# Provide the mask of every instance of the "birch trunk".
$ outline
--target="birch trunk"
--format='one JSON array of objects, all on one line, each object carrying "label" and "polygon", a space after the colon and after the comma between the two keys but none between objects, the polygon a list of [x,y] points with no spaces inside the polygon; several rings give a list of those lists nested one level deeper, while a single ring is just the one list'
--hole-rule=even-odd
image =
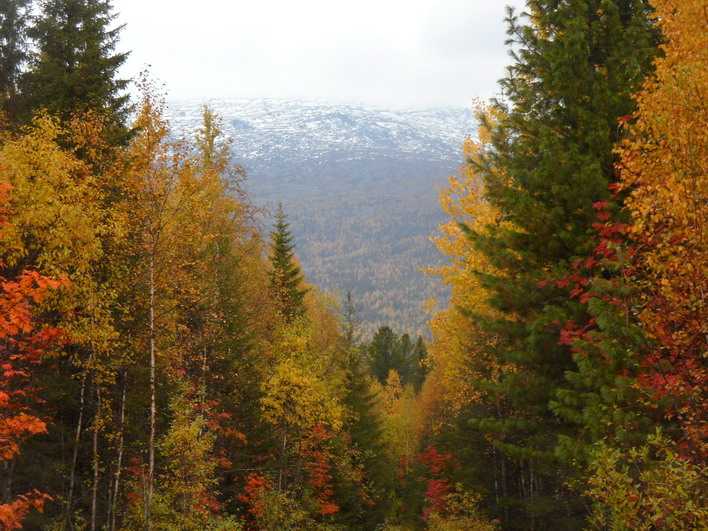
[{"label": "birch trunk", "polygon": [[74,488],[75,486],[76,467],[77,467],[80,438],[83,426],[83,421],[85,405],[85,395],[87,375],[88,369],[84,369],[81,385],[79,414],[74,440],[74,446],[69,481],[69,486],[67,495],[66,510],[64,520],[64,529],[73,527],[71,521]]},{"label": "birch trunk", "polygon": [[122,463],[124,443],[125,409],[127,386],[127,373],[124,369],[123,375],[121,403],[118,446],[117,459],[112,498],[110,506],[110,514],[109,527],[110,531],[115,531],[116,527],[116,520],[117,502],[119,495],[120,482],[122,469]]},{"label": "birch trunk", "polygon": [[101,395],[100,388],[96,387],[97,404],[93,430],[92,452],[93,470],[93,480],[91,506],[91,520],[90,527],[91,531],[96,531],[97,501],[98,487],[100,476],[99,472],[100,464],[98,448],[98,438],[100,426],[101,404]]}]

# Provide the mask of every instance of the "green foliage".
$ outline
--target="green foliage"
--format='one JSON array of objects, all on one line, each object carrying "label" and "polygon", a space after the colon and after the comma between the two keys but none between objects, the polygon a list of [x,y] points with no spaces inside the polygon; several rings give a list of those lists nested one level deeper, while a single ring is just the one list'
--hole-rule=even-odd
[{"label": "green foliage", "polygon": [[217,494],[216,464],[212,453],[215,440],[214,434],[209,432],[204,414],[198,411],[185,383],[180,383],[170,403],[171,425],[158,447],[166,466],[158,480],[156,487],[158,497],[155,502],[156,508],[151,511],[156,528],[194,530],[203,529],[212,517],[211,513]]},{"label": "green foliage", "polygon": [[7,113],[10,120],[14,118],[16,110],[20,79],[23,68],[29,56],[28,29],[30,0],[11,0],[0,3],[0,111]]},{"label": "green foliage", "polygon": [[402,385],[412,384],[416,391],[420,390],[426,371],[423,361],[427,353],[423,339],[419,336],[414,344],[407,333],[398,337],[388,326],[381,326],[369,343],[365,346],[370,364],[371,372],[381,384],[385,384],[391,370],[395,370],[401,378]]},{"label": "green foliage", "polygon": [[573,464],[559,459],[556,450],[559,439],[574,431],[574,427],[556,415],[551,406],[559,389],[566,387],[566,374],[577,366],[569,347],[559,341],[561,327],[569,320],[584,321],[584,308],[556,283],[572,273],[571,261],[589,255],[593,247],[594,202],[609,196],[608,184],[614,180],[613,147],[618,138],[617,118],[633,111],[632,93],[638,89],[657,49],[647,2],[595,0],[588,2],[561,2],[540,0],[529,3],[529,19],[523,19],[509,12],[509,42],[514,48],[514,62],[501,83],[506,99],[495,104],[499,122],[491,125],[491,146],[482,155],[478,169],[484,180],[487,200],[500,214],[505,224],[492,223],[482,230],[468,231],[472,242],[498,273],[478,273],[481,284],[490,293],[489,302],[499,317],[472,316],[488,334],[499,339],[492,351],[500,364],[510,364],[516,368],[482,385],[493,403],[506,407],[503,415],[474,420],[476,426],[494,439],[494,446],[510,460],[523,479],[513,486],[514,511],[507,516],[515,523],[531,519],[535,527],[561,529],[578,528],[585,515],[581,498],[564,491]]},{"label": "green foliage", "polygon": [[705,529],[708,524],[708,512],[704,498],[708,483],[708,470],[704,464],[695,464],[677,455],[670,440],[657,431],[654,435],[650,436],[646,444],[623,451],[603,443],[595,445],[587,494],[593,501],[593,510],[590,521],[591,528],[614,531],[635,530],[639,531],[656,529],[675,530]]},{"label": "green foliage", "polygon": [[271,264],[270,281],[271,291],[280,313],[287,322],[291,322],[295,319],[304,315],[305,311],[303,300],[307,290],[302,288],[303,276],[299,266],[295,260],[293,243],[286,217],[281,204],[276,214],[275,227],[271,234],[271,254],[270,258]]},{"label": "green foliage", "polygon": [[592,281],[591,289],[594,296],[589,300],[587,309],[594,326],[571,341],[576,368],[566,372],[567,385],[558,387],[555,399],[551,401],[551,408],[560,417],[577,426],[573,433],[561,435],[556,452],[564,461],[572,463],[584,470],[594,449],[592,444],[603,439],[614,446],[626,448],[642,444],[656,423],[642,401],[643,396],[636,384],[641,354],[646,348],[647,341],[641,329],[627,314],[626,305],[618,306],[610,301],[618,297],[628,300],[629,294],[618,289],[608,280],[599,278]]},{"label": "green foliage", "polygon": [[28,117],[38,109],[43,108],[64,118],[89,109],[104,113],[108,119],[115,138],[124,140],[126,122],[129,110],[128,95],[124,93],[128,82],[117,77],[117,73],[127,58],[128,53],[115,53],[115,49],[122,26],[110,27],[115,19],[110,0],[42,0],[41,13],[31,28],[30,34],[37,50],[31,61],[31,68],[23,78],[23,112]]},{"label": "green foliage", "polygon": [[349,352],[346,369],[346,394],[343,401],[348,413],[344,428],[350,439],[350,448],[352,463],[360,471],[361,477],[360,482],[350,481],[340,486],[337,498],[342,501],[342,512],[349,528],[371,529],[384,520],[390,508],[390,494],[395,484],[395,467],[387,452],[382,421],[377,413],[379,398],[374,392],[371,385],[371,376],[360,349],[355,347]]},{"label": "green foliage", "polygon": [[289,531],[294,531],[303,529],[325,531],[333,531],[340,528],[335,525],[318,522],[305,510],[306,502],[302,497],[295,498],[287,493],[274,490],[266,490],[261,496],[259,501],[260,505],[257,520],[258,527],[265,530],[278,529]]}]

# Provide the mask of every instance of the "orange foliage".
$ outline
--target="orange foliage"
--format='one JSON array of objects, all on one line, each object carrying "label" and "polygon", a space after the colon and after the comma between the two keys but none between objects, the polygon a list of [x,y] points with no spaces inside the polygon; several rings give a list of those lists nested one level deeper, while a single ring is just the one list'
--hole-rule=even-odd
[{"label": "orange foliage", "polygon": [[32,509],[43,511],[45,502],[51,499],[49,496],[35,490],[27,494],[19,496],[12,502],[5,504],[0,504],[0,528],[7,531],[23,528],[22,521]]},{"label": "orange foliage", "polygon": [[330,458],[328,452],[323,446],[331,437],[331,435],[322,424],[317,424],[313,428],[309,438],[304,446],[303,453],[307,460],[306,467],[309,475],[308,484],[316,493],[317,500],[319,505],[319,511],[321,515],[330,515],[339,512],[339,506],[331,500],[334,494],[331,482],[332,480]]},{"label": "orange foliage", "polygon": [[708,331],[708,282],[705,268],[708,261],[708,234],[705,229],[708,216],[708,92],[708,14],[704,0],[653,0],[657,21],[666,39],[663,56],[656,60],[656,75],[648,80],[637,98],[638,110],[634,117],[625,117],[622,122],[636,121],[629,126],[629,136],[619,150],[621,158],[621,187],[629,193],[626,203],[632,216],[629,235],[636,243],[637,278],[641,284],[643,299],[640,318],[647,332],[657,342],[657,348],[646,359],[641,383],[660,397],[671,397],[670,415],[681,423],[689,440],[699,447],[706,434],[703,424],[708,408],[705,396],[706,378],[705,360]]},{"label": "orange foliage", "polygon": [[257,518],[263,515],[265,508],[264,503],[264,494],[273,488],[272,487],[269,480],[260,474],[252,473],[248,475],[244,489],[244,493],[238,496],[239,501],[245,503],[248,507],[249,512],[253,516]]},{"label": "orange foliage", "polygon": [[[62,282],[47,278],[34,271],[24,271],[15,281],[0,277],[0,342],[2,346],[0,353],[0,461],[11,461],[21,452],[21,444],[25,438],[46,432],[46,423],[34,414],[33,410],[38,402],[35,389],[29,384],[32,367],[38,364],[46,353],[60,341],[60,331],[55,328],[36,329],[32,314],[33,307],[44,300],[48,290],[59,288]],[[3,529],[21,529],[24,516],[33,508],[41,510],[48,495],[33,491],[0,506],[0,521]],[[0,189],[0,225],[5,228],[9,223],[5,216],[9,186]]]}]

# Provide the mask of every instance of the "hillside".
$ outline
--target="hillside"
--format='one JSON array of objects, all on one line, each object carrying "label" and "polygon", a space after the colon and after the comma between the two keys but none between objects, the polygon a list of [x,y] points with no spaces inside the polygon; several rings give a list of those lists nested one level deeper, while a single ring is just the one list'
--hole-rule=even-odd
[{"label": "hillside", "polygon": [[[424,332],[426,317],[420,305],[430,297],[445,299],[448,295],[443,287],[420,273],[420,268],[441,260],[428,237],[442,219],[435,190],[461,164],[460,148],[463,138],[473,130],[472,112],[463,108],[444,108],[421,110],[390,110],[302,101],[259,99],[219,99],[208,101],[209,105],[223,117],[226,133],[232,138],[234,160],[244,166],[248,174],[247,188],[255,203],[270,211],[282,200],[291,222],[299,256],[309,278],[323,288],[337,293],[352,289],[361,311],[361,318],[367,331],[382,323],[392,323],[411,332]],[[197,129],[200,119],[202,101],[173,101],[170,105],[170,119],[177,134],[186,134]]]}]

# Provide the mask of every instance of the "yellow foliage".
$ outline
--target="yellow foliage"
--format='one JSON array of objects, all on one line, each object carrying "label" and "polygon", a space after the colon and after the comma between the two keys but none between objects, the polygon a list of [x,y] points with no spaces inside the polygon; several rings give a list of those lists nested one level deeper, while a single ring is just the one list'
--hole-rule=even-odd
[{"label": "yellow foliage", "polygon": [[[90,115],[76,118],[64,126],[54,117],[41,113],[16,136],[6,136],[0,148],[0,181],[12,187],[10,214],[14,221],[0,233],[0,248],[4,266],[15,268],[36,268],[44,274],[69,280],[69,288],[47,303],[59,316],[60,324],[75,344],[109,355],[117,338],[112,313],[117,295],[116,285],[106,273],[115,265],[106,259],[107,248],[117,248],[126,235],[125,221],[120,212],[114,212],[106,196],[114,176],[107,167],[103,176],[94,174],[92,165],[78,158],[76,151],[80,149],[88,153],[97,142],[102,125],[99,119]],[[76,148],[71,149],[64,147],[65,139],[71,139]]]},{"label": "yellow foliage", "polygon": [[456,484],[452,492],[445,499],[445,514],[434,512],[429,515],[427,522],[429,531],[494,531],[500,529],[497,521],[493,521],[482,515],[479,507],[482,496],[468,491],[460,484]]},{"label": "yellow foliage", "polygon": [[300,319],[291,325],[284,327],[275,343],[276,361],[271,373],[263,384],[263,397],[261,401],[261,408],[265,419],[274,426],[292,433],[298,438],[310,430],[317,424],[323,424],[336,433],[342,429],[345,413],[338,396],[337,378],[329,378],[330,364],[324,353],[313,348],[310,324]]},{"label": "yellow foliage", "polygon": [[[474,231],[484,232],[488,226],[496,224],[499,215],[485,199],[484,183],[474,168],[490,141],[490,130],[484,123],[494,123],[495,117],[490,110],[479,108],[478,115],[486,119],[479,128],[477,141],[471,138],[466,139],[463,149],[467,163],[461,167],[459,176],[450,176],[448,187],[441,194],[440,201],[442,209],[451,218],[439,227],[439,234],[432,239],[438,248],[448,259],[447,265],[429,269],[429,273],[440,277],[451,289],[451,299],[448,307],[436,313],[431,320],[433,339],[429,347],[429,362],[433,368],[424,386],[421,399],[429,413],[444,407],[456,411],[480,399],[480,394],[474,384],[479,378],[478,368],[487,346],[495,339],[484,335],[462,311],[467,310],[483,315],[492,313],[486,302],[488,296],[476,276],[476,272],[493,272],[492,268],[482,253],[475,250],[461,226],[465,226]],[[489,359],[481,365],[500,371]]]},{"label": "yellow foliage", "polygon": [[2,231],[1,242],[5,264],[12,267],[22,262],[29,255],[36,255],[34,266],[53,276],[82,274],[91,267],[93,261],[101,257],[100,243],[97,237],[97,228],[100,224],[100,215],[96,208],[99,198],[96,181],[84,164],[59,145],[59,137],[66,132],[57,120],[46,115],[38,115],[32,123],[24,129],[22,135],[3,144],[0,153],[2,164],[2,180],[12,185],[11,208],[12,224]]},{"label": "yellow foliage", "polygon": [[319,424],[323,424],[335,431],[341,430],[343,419],[343,411],[341,406],[335,398],[330,394],[326,384],[320,379],[305,368],[300,366],[292,359],[284,359],[276,365],[274,372],[264,385],[264,396],[261,401],[264,418],[273,425],[297,429],[300,434]]},{"label": "yellow foliage", "polygon": [[708,486],[706,479],[708,471],[703,464],[694,465],[678,456],[672,448],[673,444],[658,431],[644,446],[624,452],[602,444],[597,447],[591,467],[592,474],[588,481],[587,495],[593,502],[593,510],[589,522],[592,529],[605,530],[626,530],[648,531],[656,529],[683,530],[706,529],[708,525],[708,509],[705,504],[704,495]]},{"label": "yellow foliage", "polygon": [[388,375],[386,384],[382,387],[375,379],[372,383],[373,392],[379,396],[377,403],[378,413],[381,420],[383,431],[383,440],[388,451],[393,460],[406,466],[412,461],[418,449],[421,432],[421,418],[418,400],[411,384],[403,388],[398,372],[392,369]]}]

